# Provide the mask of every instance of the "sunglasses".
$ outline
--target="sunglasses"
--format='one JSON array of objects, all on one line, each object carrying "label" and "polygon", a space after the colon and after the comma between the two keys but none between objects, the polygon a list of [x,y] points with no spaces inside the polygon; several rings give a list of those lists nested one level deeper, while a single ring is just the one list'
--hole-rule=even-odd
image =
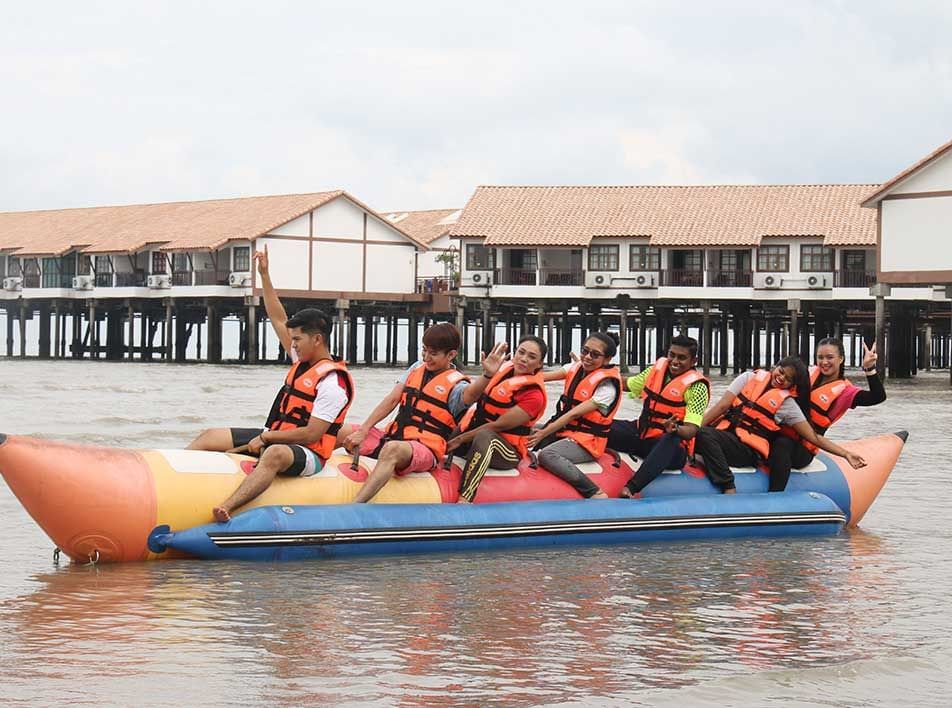
[{"label": "sunglasses", "polygon": [[589,356],[593,358],[601,358],[605,356],[605,353],[600,351],[591,349],[585,346],[583,346],[580,351],[582,356]]}]

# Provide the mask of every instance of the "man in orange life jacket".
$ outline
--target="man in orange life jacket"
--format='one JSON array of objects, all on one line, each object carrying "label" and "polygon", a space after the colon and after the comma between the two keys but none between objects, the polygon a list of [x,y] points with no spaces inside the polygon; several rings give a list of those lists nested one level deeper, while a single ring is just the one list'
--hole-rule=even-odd
[{"label": "man in orange life jacket", "polygon": [[206,430],[189,445],[189,449],[223,451],[247,445],[249,454],[261,456],[258,463],[233,494],[213,511],[215,518],[222,522],[230,520],[232,511],[251,501],[267,489],[277,475],[310,476],[319,472],[336,445],[337,434],[354,396],[354,384],[343,363],[334,360],[327,347],[333,327],[330,318],[319,310],[307,308],[288,318],[271,282],[268,267],[268,255],[266,250],[255,254],[261,279],[266,310],[281,344],[292,356],[294,362],[273,404],[265,428],[225,428]]},{"label": "man in orange life jacket", "polygon": [[642,457],[643,462],[621,492],[620,497],[631,499],[666,469],[680,469],[685,465],[687,455],[693,452],[694,441],[710,398],[710,383],[695,367],[697,363],[698,342],[690,337],[679,335],[671,339],[666,357],[661,358],[652,366],[626,380],[631,397],[641,397],[644,402],[639,420],[617,420],[612,423],[608,439],[608,448]]},{"label": "man in orange life jacket", "polygon": [[[432,471],[445,454],[447,442],[467,408],[477,401],[505,358],[506,345],[500,342],[482,359],[484,374],[472,382],[454,367],[453,362],[461,343],[459,330],[452,324],[443,322],[430,326],[423,334],[422,360],[415,363],[396,381],[393,389],[374,409],[361,425],[345,424],[338,438],[338,443],[351,451],[357,448],[361,456],[376,458],[377,463],[353,502],[358,503],[370,501],[395,474]],[[399,406],[398,414],[385,430],[374,427]]]}]

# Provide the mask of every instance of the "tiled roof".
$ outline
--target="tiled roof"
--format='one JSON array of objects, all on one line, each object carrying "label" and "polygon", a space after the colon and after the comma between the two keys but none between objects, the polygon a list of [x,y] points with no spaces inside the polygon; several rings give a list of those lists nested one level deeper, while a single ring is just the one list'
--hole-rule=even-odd
[{"label": "tiled roof", "polygon": [[[77,247],[89,253],[131,253],[153,244],[161,244],[164,250],[195,250],[216,249],[231,241],[253,239],[343,195],[372,214],[377,214],[342,190],[326,192],[200,201],[23,212],[0,213],[0,249],[16,249],[16,255],[58,255]],[[394,228],[416,243],[415,239],[397,224]]]},{"label": "tiled roof", "polygon": [[943,156],[950,150],[952,150],[952,141],[949,141],[932,152],[891,179],[875,189],[875,191],[864,197],[862,204],[865,207],[874,207],[890,190],[901,182],[929,164]]},{"label": "tiled roof", "polygon": [[587,246],[594,237],[644,236],[657,246],[756,246],[764,236],[823,236],[825,245],[875,245],[875,214],[860,207],[860,201],[873,185],[726,185],[718,186],[479,186],[450,232],[452,236],[485,238],[485,245],[566,246]]},{"label": "tiled roof", "polygon": [[461,210],[457,209],[440,209],[432,210],[403,212],[399,211],[381,214],[385,219],[427,246],[433,241],[446,234],[455,223]]}]

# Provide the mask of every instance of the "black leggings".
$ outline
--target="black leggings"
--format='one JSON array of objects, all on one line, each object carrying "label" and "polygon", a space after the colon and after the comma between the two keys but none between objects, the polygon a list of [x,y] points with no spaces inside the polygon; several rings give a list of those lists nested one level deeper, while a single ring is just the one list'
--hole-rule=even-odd
[{"label": "black leggings", "polygon": [[686,461],[686,452],[680,438],[674,433],[666,433],[656,438],[645,439],[640,436],[635,421],[614,421],[611,426],[608,442],[609,448],[618,452],[622,452],[642,458],[641,465],[625,486],[631,494],[638,493],[667,469],[681,469]]},{"label": "black leggings", "polygon": [[705,469],[711,482],[723,490],[735,489],[735,480],[730,466],[748,467],[756,465],[758,460],[757,453],[751,448],[741,442],[735,434],[711,427],[702,427],[696,437],[695,452],[703,457]]},{"label": "black leggings", "polygon": [[784,491],[788,482],[792,467],[801,468],[810,464],[815,456],[799,442],[781,435],[771,442],[770,451],[767,462],[769,470],[769,492],[775,492]]}]

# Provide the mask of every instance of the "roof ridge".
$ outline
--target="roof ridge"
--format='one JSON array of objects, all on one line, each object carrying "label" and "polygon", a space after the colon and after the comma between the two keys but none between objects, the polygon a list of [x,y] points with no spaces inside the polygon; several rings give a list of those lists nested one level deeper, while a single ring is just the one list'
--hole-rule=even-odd
[{"label": "roof ridge", "polygon": [[562,189],[632,189],[636,188],[647,189],[677,189],[700,188],[712,189],[728,187],[861,187],[878,186],[878,183],[781,183],[759,184],[746,183],[740,184],[704,184],[682,185],[654,185],[642,184],[620,185],[570,185],[562,184],[544,185],[538,184],[478,185],[476,189],[507,189],[516,188],[549,189],[555,188]]},{"label": "roof ridge", "polygon": [[412,210],[401,209],[397,210],[382,210],[377,213],[381,214],[402,213],[425,213],[441,211],[457,211],[462,209],[462,207],[457,207],[455,208],[442,208],[434,209]]},{"label": "roof ridge", "polygon": [[110,209],[155,206],[164,206],[182,204],[192,204],[216,202],[229,202],[259,199],[290,197],[300,197],[335,194],[339,195],[345,193],[344,189],[337,189],[318,192],[309,192],[267,195],[252,195],[237,197],[224,197],[193,200],[178,200],[166,202],[152,202],[125,204],[110,204],[80,207],[70,207],[34,210],[8,211],[0,211],[0,214],[38,214],[67,211],[82,211],[96,209]]}]

